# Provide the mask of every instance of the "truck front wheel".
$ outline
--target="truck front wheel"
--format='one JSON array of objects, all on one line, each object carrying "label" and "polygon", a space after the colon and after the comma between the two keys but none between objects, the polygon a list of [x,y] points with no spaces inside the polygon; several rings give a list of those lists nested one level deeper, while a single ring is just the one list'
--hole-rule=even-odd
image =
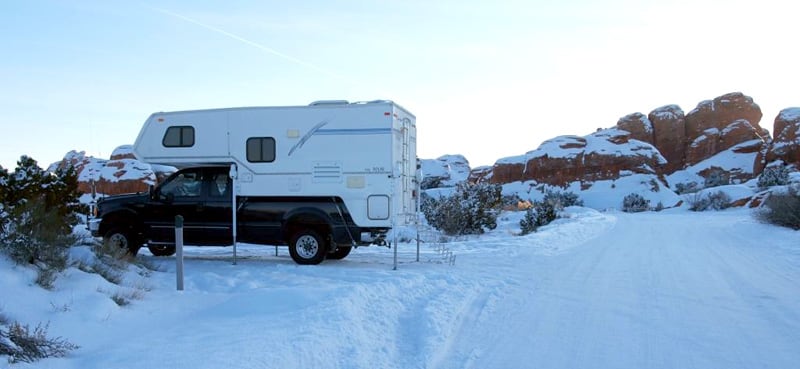
[{"label": "truck front wheel", "polygon": [[135,256],[138,252],[141,246],[136,240],[129,229],[121,227],[114,227],[104,234],[103,241],[106,248],[111,252],[115,252],[118,250],[125,250],[126,253],[131,256]]},{"label": "truck front wheel", "polygon": [[289,247],[290,254],[292,258],[297,264],[306,265],[315,265],[320,263],[325,259],[327,252],[327,241],[315,231],[306,229],[298,232],[293,236],[290,242]]}]

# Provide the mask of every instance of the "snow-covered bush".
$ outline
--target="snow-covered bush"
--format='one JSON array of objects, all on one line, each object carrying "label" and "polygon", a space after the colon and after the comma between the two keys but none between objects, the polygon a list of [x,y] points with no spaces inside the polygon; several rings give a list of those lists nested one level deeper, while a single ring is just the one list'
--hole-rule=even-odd
[{"label": "snow-covered bush", "polygon": [[632,193],[625,196],[623,200],[622,209],[625,212],[641,212],[649,210],[650,200],[646,199],[642,196],[636,193]]},{"label": "snow-covered bush", "polygon": [[730,173],[720,168],[714,167],[710,167],[705,177],[704,187],[707,188],[716,187],[730,184]]},{"label": "snow-covered bush", "polygon": [[33,159],[23,155],[16,169],[12,174],[0,169],[0,185],[2,221],[0,232],[0,250],[17,263],[34,265],[38,272],[37,283],[46,288],[51,288],[57,274],[66,267],[68,248],[76,241],[72,234],[72,228],[78,221],[76,213],[80,208],[77,187],[77,176],[74,170],[70,168],[52,173],[42,170]]},{"label": "snow-covered bush", "polygon": [[757,184],[759,189],[763,190],[772,186],[787,185],[789,182],[789,171],[786,166],[781,165],[776,166],[770,166],[765,169],[758,178]]},{"label": "snow-covered bush", "polygon": [[679,183],[675,184],[675,191],[677,194],[681,194],[692,193],[699,191],[700,189],[697,183],[695,182],[689,182],[687,183]]},{"label": "snow-covered bush", "polygon": [[496,228],[497,211],[502,202],[501,192],[502,186],[495,184],[479,184],[459,183],[451,196],[437,199],[425,195],[421,206],[422,210],[429,224],[449,235],[482,234],[487,229],[492,229]]},{"label": "snow-covered bush", "polygon": [[760,211],[756,213],[756,217],[764,222],[794,229],[796,230],[800,229],[800,190],[796,187],[789,187],[787,192],[783,193],[773,192],[769,196],[765,201]]},{"label": "snow-covered bush", "polygon": [[557,211],[563,210],[565,207],[574,206],[583,206],[583,202],[578,195],[570,191],[547,190],[542,202],[551,204],[555,209]]},{"label": "snow-covered bush", "polygon": [[540,227],[548,224],[557,218],[557,211],[552,202],[542,201],[544,202],[535,202],[532,207],[528,208],[522,220],[520,221],[521,235],[525,235],[536,231]]},{"label": "snow-covered bush", "polygon": [[688,199],[690,207],[689,209],[693,211],[718,210],[722,210],[727,209],[730,205],[732,200],[729,195],[722,191],[715,192],[707,193],[704,196],[698,193]]}]

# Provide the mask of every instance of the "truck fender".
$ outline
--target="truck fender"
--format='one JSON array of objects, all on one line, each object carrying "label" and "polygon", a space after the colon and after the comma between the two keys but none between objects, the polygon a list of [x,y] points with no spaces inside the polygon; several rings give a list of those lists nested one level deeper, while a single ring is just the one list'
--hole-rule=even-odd
[{"label": "truck fender", "polygon": [[141,232],[141,221],[137,213],[129,209],[121,209],[105,215],[104,214],[100,226],[99,233],[103,234],[112,228],[117,227],[122,227],[130,229],[135,235],[139,235]]},{"label": "truck fender", "polygon": [[330,235],[332,232],[332,223],[330,217],[322,209],[314,207],[295,208],[285,213],[282,220],[281,231],[288,242],[296,230],[297,225],[305,225],[320,232]]}]

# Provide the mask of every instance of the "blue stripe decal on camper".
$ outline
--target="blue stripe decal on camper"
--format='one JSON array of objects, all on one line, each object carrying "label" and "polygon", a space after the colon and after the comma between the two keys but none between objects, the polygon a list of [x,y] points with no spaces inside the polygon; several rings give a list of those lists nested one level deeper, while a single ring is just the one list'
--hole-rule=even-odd
[{"label": "blue stripe decal on camper", "polygon": [[320,135],[375,135],[392,134],[392,128],[374,128],[352,129],[322,129],[322,127],[328,124],[330,120],[325,120],[316,124],[311,130],[301,137],[299,141],[289,150],[288,156],[290,156],[297,150],[303,147],[308,140],[313,136]]},{"label": "blue stripe decal on camper", "polygon": [[393,133],[391,128],[368,128],[366,129],[320,129],[314,132],[314,135],[370,135],[389,134]]},{"label": "blue stripe decal on camper", "polygon": [[289,151],[288,156],[292,155],[294,151],[302,147],[308,139],[318,131],[322,127],[327,124],[328,124],[328,120],[323,120],[315,125],[312,129],[301,138]]}]

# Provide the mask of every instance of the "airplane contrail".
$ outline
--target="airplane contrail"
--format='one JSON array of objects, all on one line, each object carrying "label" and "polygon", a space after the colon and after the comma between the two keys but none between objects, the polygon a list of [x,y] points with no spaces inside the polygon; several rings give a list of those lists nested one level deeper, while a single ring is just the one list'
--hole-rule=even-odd
[{"label": "airplane contrail", "polygon": [[153,7],[146,5],[142,5],[152,10],[169,16],[174,17],[228,37],[289,61],[303,66],[324,74],[330,77],[336,78],[354,85],[359,84],[347,78],[310,63],[278,51],[274,49],[224,30],[201,22],[189,17],[160,8]]}]

